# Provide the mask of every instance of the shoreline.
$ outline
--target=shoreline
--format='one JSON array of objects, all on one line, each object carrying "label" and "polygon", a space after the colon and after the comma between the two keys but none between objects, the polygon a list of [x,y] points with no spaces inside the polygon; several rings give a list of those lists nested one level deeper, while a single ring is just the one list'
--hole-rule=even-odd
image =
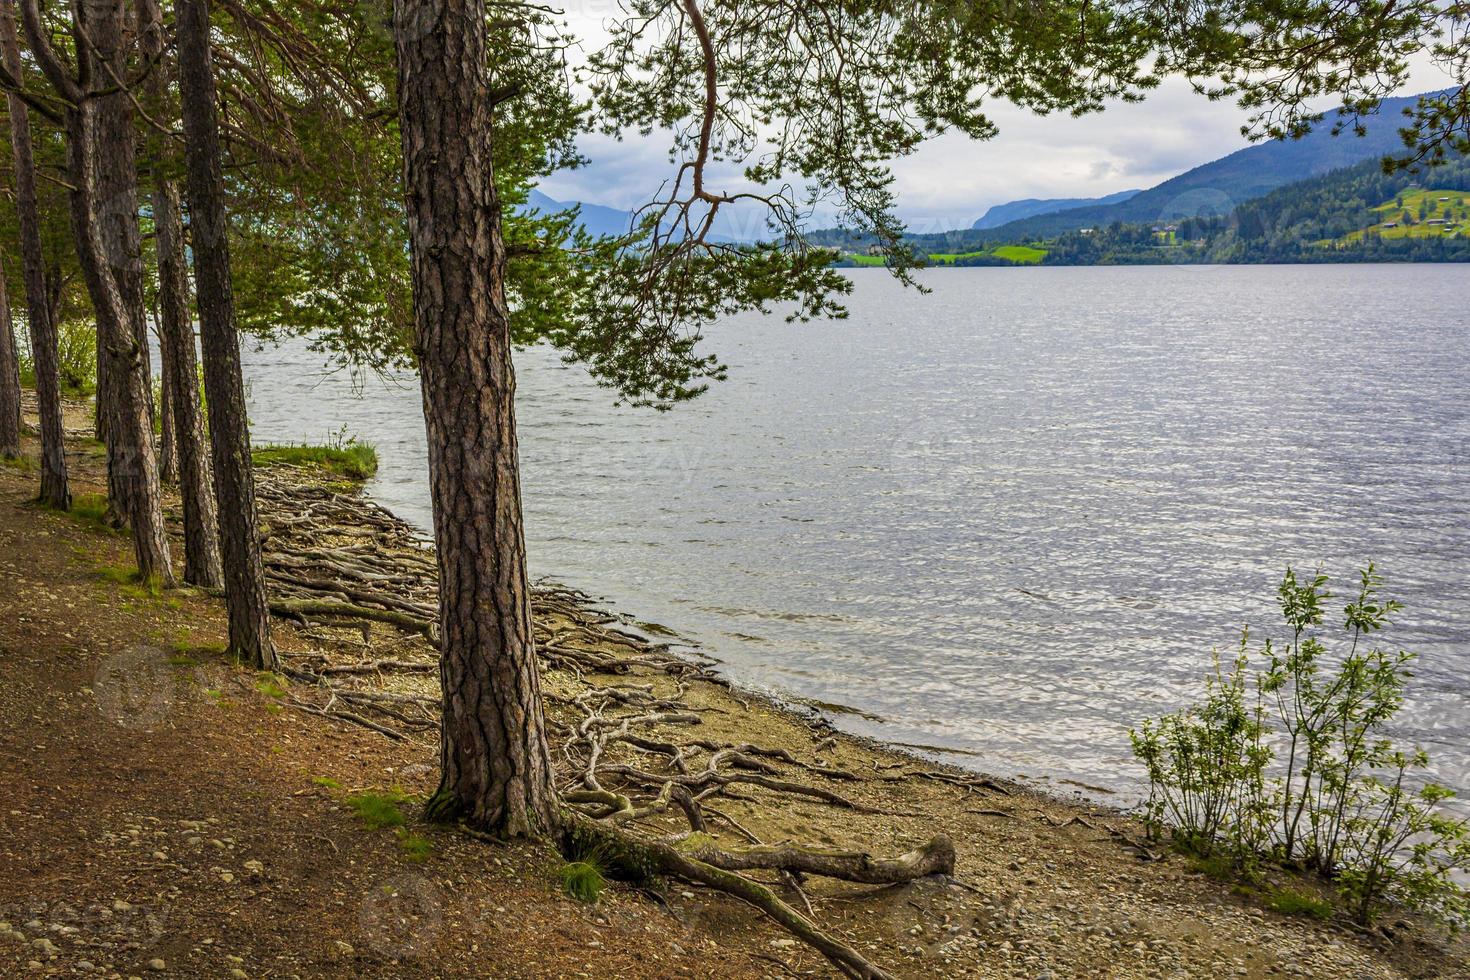
[{"label": "shoreline", "polygon": [[[638,714],[605,701],[614,692],[682,704],[698,721],[649,727],[652,739],[760,747],[772,781],[804,787],[794,794],[747,782],[712,797],[710,833],[732,843],[796,840],[897,855],[944,830],[959,854],[955,876],[872,890],[813,878],[788,895],[827,930],[900,975],[1012,977],[1282,976],[1360,977],[1465,976],[1467,946],[1411,924],[1373,933],[1263,909],[1259,895],[1244,895],[1144,839],[1137,821],[1113,808],[1065,799],[1037,788],[936,763],[862,735],[846,733],[760,692],[746,692],[696,667],[671,669],[657,642],[629,638],[615,617],[594,611],[579,593],[541,588],[537,645],[544,645],[543,683],[561,785],[573,785],[580,771],[575,729],[590,707],[614,719]],[[392,589],[398,613],[361,622],[337,607],[300,605],[276,619],[292,677],[279,696],[250,674],[196,650],[201,688],[229,691],[261,738],[289,732],[266,763],[316,773],[275,789],[335,815],[347,797],[320,780],[405,797],[409,833],[434,841],[433,876],[451,875],[450,854],[481,853],[545,888],[531,904],[537,914],[562,914],[555,872],[514,847],[489,846],[419,823],[413,805],[436,786],[437,738],[430,719],[438,685],[431,644],[417,624],[427,606],[427,583],[416,572]],[[594,914],[595,930],[651,926],[653,949],[685,952],[683,969],[671,963],[610,971],[617,976],[717,975],[829,976],[827,963],[736,901],[701,891],[668,891],[659,903],[616,885]],[[287,569],[281,562],[426,563],[421,547],[407,552],[400,521],[341,481],[315,481],[279,468],[261,473],[267,556],[277,572],[324,587],[323,564]],[[356,947],[355,960],[307,975],[348,975],[403,965],[403,975],[484,975],[484,963],[456,946],[452,929],[414,956],[375,954],[358,921],[322,938]],[[67,518],[21,506],[27,473],[0,468],[6,512],[16,534],[42,532],[29,547],[119,553],[125,541]],[[138,618],[167,619],[176,600],[189,621],[218,630],[219,602],[185,592],[178,599],[133,597],[114,582],[110,598],[73,607],[78,619],[102,617],[122,628]],[[618,766],[648,767],[648,751],[623,744],[608,748]],[[676,811],[642,821],[646,833],[687,832]],[[343,521],[333,510],[366,506],[392,518]],[[21,622],[3,644],[42,645],[42,637]],[[716,965],[692,944],[712,941],[738,959]],[[97,461],[82,453],[78,486],[97,485]],[[682,931],[672,945],[658,931],[671,913]],[[5,715],[27,724],[33,711],[18,702]],[[280,601],[306,603],[308,589],[292,595],[272,584]],[[614,952],[603,935],[598,955]],[[193,715],[173,723],[189,731]],[[541,975],[571,975],[548,967]]]}]

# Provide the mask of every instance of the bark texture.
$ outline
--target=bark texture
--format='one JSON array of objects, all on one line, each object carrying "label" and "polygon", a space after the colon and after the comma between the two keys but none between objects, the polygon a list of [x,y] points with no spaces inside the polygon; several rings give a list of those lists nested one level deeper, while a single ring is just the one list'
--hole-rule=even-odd
[{"label": "bark texture", "polygon": [[[126,95],[97,96],[96,92],[112,87],[109,71],[121,77],[126,68],[124,44],[124,13],[121,0],[96,0],[76,5],[78,42],[87,88],[70,77],[51,49],[34,0],[22,0],[28,39],[48,77],[63,95],[74,96],[66,110],[68,172],[73,230],[80,262],[97,318],[99,358],[106,379],[108,407],[99,404],[98,415],[106,417],[110,500],[131,527],[138,572],[146,580],[173,585],[172,567],[162,517],[157,466],[152,434],[151,392],[147,369],[147,348],[126,298],[135,294],[141,304],[141,257],[125,253],[138,245],[136,195],[120,188],[136,184],[131,105]],[[125,288],[124,279],[137,278]]]},{"label": "bark texture", "polygon": [[[177,443],[174,433],[174,420],[169,388],[167,370],[165,366],[163,379],[160,386],[158,454],[160,481],[166,485],[178,485],[179,478],[176,447]],[[157,329],[155,335],[160,353],[160,358],[166,365],[169,353],[163,338],[161,329]],[[158,313],[155,307],[154,322],[158,324]]]},{"label": "bark texture", "polygon": [[[77,6],[94,47],[94,87],[111,93],[96,95],[97,166],[92,210],[100,232],[104,255],[121,301],[124,318],[116,324],[108,321],[108,328],[115,331],[105,348],[123,359],[104,366],[105,386],[98,391],[99,418],[106,410],[105,443],[120,437],[126,447],[136,437],[131,431],[131,381],[124,376],[128,372],[140,372],[147,423],[141,435],[152,442],[154,409],[144,290],[134,112],[130,94],[119,90],[114,78],[127,78],[127,61],[124,37],[126,12],[123,0],[87,0]],[[147,502],[129,498],[140,489],[128,474],[113,475],[109,470],[109,489],[118,511],[131,523],[133,512]]]},{"label": "bark texture", "polygon": [[206,394],[210,408],[209,424],[231,650],[236,656],[258,668],[274,670],[279,666],[272,640],[258,534],[251,455],[233,299],[214,78],[209,41],[209,14],[206,0],[179,0],[176,6],[180,95],[186,140],[187,181]]},{"label": "bark texture", "polygon": [[521,510],[508,311],[503,283],[506,259],[491,166],[489,105],[484,76],[486,11],[483,0],[395,0],[395,28],[415,325],[415,348],[419,363],[429,449],[430,478],[440,579],[439,616],[442,651],[441,786],[428,807],[431,818],[461,820],[505,837],[548,832],[557,825],[556,799],[533,641]]},{"label": "bark texture", "polygon": [[20,425],[21,417],[19,364],[10,304],[3,266],[0,261],[0,456],[18,456],[20,452]]},{"label": "bark texture", "polygon": [[[35,372],[41,444],[40,502],[63,510],[71,505],[63,441],[57,332],[48,295],[35,188],[35,172],[28,109],[16,94],[7,95],[15,174],[14,184],[27,306],[27,323]],[[0,0],[0,54],[9,73],[20,78],[21,62],[12,0]]]},{"label": "bark texture", "polygon": [[[179,190],[171,175],[176,156],[172,139],[165,138],[156,149],[151,198],[159,279],[158,320],[163,385],[165,444],[172,438],[183,511],[185,550],[184,581],[204,587],[221,587],[223,580],[217,514],[208,458],[204,446],[204,424],[199,395],[198,366],[192,321]],[[149,57],[160,58],[164,50],[161,10],[155,0],[139,0],[139,21],[144,25],[143,50]],[[160,112],[168,101],[167,77],[162,63],[150,74],[149,91]],[[172,111],[163,117],[173,119]]]}]

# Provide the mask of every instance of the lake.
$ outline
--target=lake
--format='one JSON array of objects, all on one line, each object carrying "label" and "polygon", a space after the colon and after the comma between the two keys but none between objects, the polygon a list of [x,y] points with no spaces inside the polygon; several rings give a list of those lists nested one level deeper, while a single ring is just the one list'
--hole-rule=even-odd
[{"label": "lake", "polygon": [[[790,326],[777,317],[741,316],[716,325],[708,342],[730,364],[730,380],[671,413],[613,407],[611,394],[543,348],[518,353],[518,401],[531,575],[556,578],[698,642],[736,682],[784,696],[845,707],[838,725],[892,742],[947,750],[949,762],[1128,803],[1142,777],[1130,758],[1127,727],[1191,699],[1216,647],[1230,655],[1246,623],[1257,637],[1285,634],[1273,597],[1284,566],[1325,569],[1344,593],[1371,557],[1406,608],[1384,642],[1422,655],[1399,734],[1430,749],[1439,777],[1464,793],[1470,784],[1470,271],[1453,265],[1352,266],[963,269],[926,272],[927,296],[900,287],[879,270],[855,270],[849,321]],[[368,491],[404,519],[429,527],[425,440],[416,378],[353,381],[296,343],[245,353],[254,441],[321,440],[339,428],[377,446],[382,470]]]}]

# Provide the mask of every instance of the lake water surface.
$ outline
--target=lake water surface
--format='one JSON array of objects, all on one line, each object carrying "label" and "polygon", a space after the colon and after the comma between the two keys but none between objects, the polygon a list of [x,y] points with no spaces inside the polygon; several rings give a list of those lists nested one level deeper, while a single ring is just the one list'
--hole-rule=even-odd
[{"label": "lake water surface", "polygon": [[[551,576],[697,640],[737,682],[789,696],[850,707],[837,723],[886,740],[974,753],[949,758],[985,771],[1134,796],[1140,780],[1128,750],[1127,727],[1190,699],[1216,647],[1231,653],[1244,623],[1258,636],[1283,634],[1273,595],[1284,566],[1325,567],[1345,592],[1371,557],[1407,607],[1385,641],[1422,655],[1400,734],[1429,748],[1440,776],[1463,793],[1470,788],[1470,276],[1464,266],[1373,266],[940,269],[926,275],[931,295],[902,289],[879,270],[856,270],[849,321],[800,325],[749,315],[718,324],[708,343],[730,363],[730,380],[670,414],[612,407],[612,396],[543,348],[517,355],[527,537],[533,576]],[[403,518],[429,527],[425,442],[417,381],[409,376],[355,387],[345,375],[323,375],[321,357],[297,344],[245,354],[255,441],[320,439],[341,427],[378,447],[383,468],[369,491]]]}]

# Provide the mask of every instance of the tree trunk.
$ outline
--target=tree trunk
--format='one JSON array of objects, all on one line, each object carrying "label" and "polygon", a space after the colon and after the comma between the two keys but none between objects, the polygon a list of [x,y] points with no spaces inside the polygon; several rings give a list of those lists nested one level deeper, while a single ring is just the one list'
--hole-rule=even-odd
[{"label": "tree trunk", "polygon": [[556,823],[556,799],[532,634],[520,496],[508,311],[504,288],[505,253],[491,168],[489,103],[485,86],[485,8],[483,0],[395,0],[395,27],[417,354],[425,410],[440,588],[443,708],[440,786],[428,809],[432,818],[464,820],[498,835],[525,835],[551,831]]},{"label": "tree trunk", "polygon": [[[27,305],[27,321],[36,381],[41,446],[40,501],[53,508],[68,509],[70,501],[63,435],[56,328],[48,298],[35,187],[35,173],[28,110],[17,94],[7,96],[15,172],[14,183]],[[0,53],[10,74],[21,78],[21,62],[12,0],[0,0]]]},{"label": "tree trunk", "polygon": [[[105,258],[125,314],[120,320],[99,317],[99,357],[104,364],[102,387],[98,391],[98,418],[104,420],[104,440],[109,446],[109,499],[115,511],[131,524],[137,511],[154,506],[147,498],[149,489],[136,473],[114,473],[115,464],[130,465],[145,441],[152,455],[154,406],[146,320],[141,235],[138,218],[138,184],[132,95],[119,89],[116,79],[126,78],[128,66],[124,36],[128,28],[124,0],[90,0],[73,8],[89,38],[92,85],[95,97],[96,166],[90,211],[99,231]],[[140,432],[134,432],[133,382],[127,374],[139,373],[146,423]],[[108,332],[107,344],[102,343],[103,331]]]},{"label": "tree trunk", "polygon": [[[163,141],[156,155],[152,198],[159,280],[159,326],[166,427],[171,418],[184,520],[185,548],[185,581],[204,587],[220,587],[223,583],[217,515],[208,459],[204,447],[204,423],[199,396],[198,369],[191,312],[178,184],[168,177],[175,156],[171,140]],[[140,22],[144,25],[143,48],[150,57],[160,57],[163,51],[162,14],[155,0],[140,0]],[[160,109],[167,101],[167,82],[161,63],[151,74],[150,91]]]},{"label": "tree trunk", "polygon": [[209,42],[209,14],[206,0],[179,0],[176,6],[179,81],[185,134],[192,240],[216,496],[220,506],[219,535],[223,555],[231,650],[244,661],[264,670],[279,666],[270,635],[269,613],[258,537],[251,456],[232,289],[227,223],[220,158],[215,85]]},{"label": "tree trunk", "polygon": [[19,362],[10,305],[3,266],[0,261],[0,457],[10,457],[19,456],[21,451],[20,436],[21,412]]},{"label": "tree trunk", "polygon": [[[100,173],[133,166],[131,124],[121,129],[113,119],[103,126],[104,111],[124,111],[128,104],[109,99],[82,98],[66,109],[68,171],[73,229],[79,259],[98,321],[99,357],[103,363],[111,409],[99,405],[99,415],[107,412],[109,490],[131,527],[138,570],[144,580],[173,585],[173,574],[163,523],[146,371],[146,345],[140,345],[118,279],[142,268],[115,252],[127,246],[115,221],[111,234],[104,227],[97,199]],[[123,27],[121,0],[77,5],[77,10],[84,15],[82,26],[97,52],[87,52],[95,85],[106,85],[103,64],[119,61]],[[39,20],[27,6],[26,29],[33,48],[48,43]],[[115,201],[105,206],[116,212],[121,206]],[[126,146],[116,145],[120,133]]]},{"label": "tree trunk", "polygon": [[174,432],[175,423],[167,367],[170,346],[165,342],[158,311],[155,306],[154,313],[155,334],[160,354],[160,361],[163,365],[158,404],[158,453],[160,482],[165,485],[177,485],[179,481],[177,454],[177,442]]}]

